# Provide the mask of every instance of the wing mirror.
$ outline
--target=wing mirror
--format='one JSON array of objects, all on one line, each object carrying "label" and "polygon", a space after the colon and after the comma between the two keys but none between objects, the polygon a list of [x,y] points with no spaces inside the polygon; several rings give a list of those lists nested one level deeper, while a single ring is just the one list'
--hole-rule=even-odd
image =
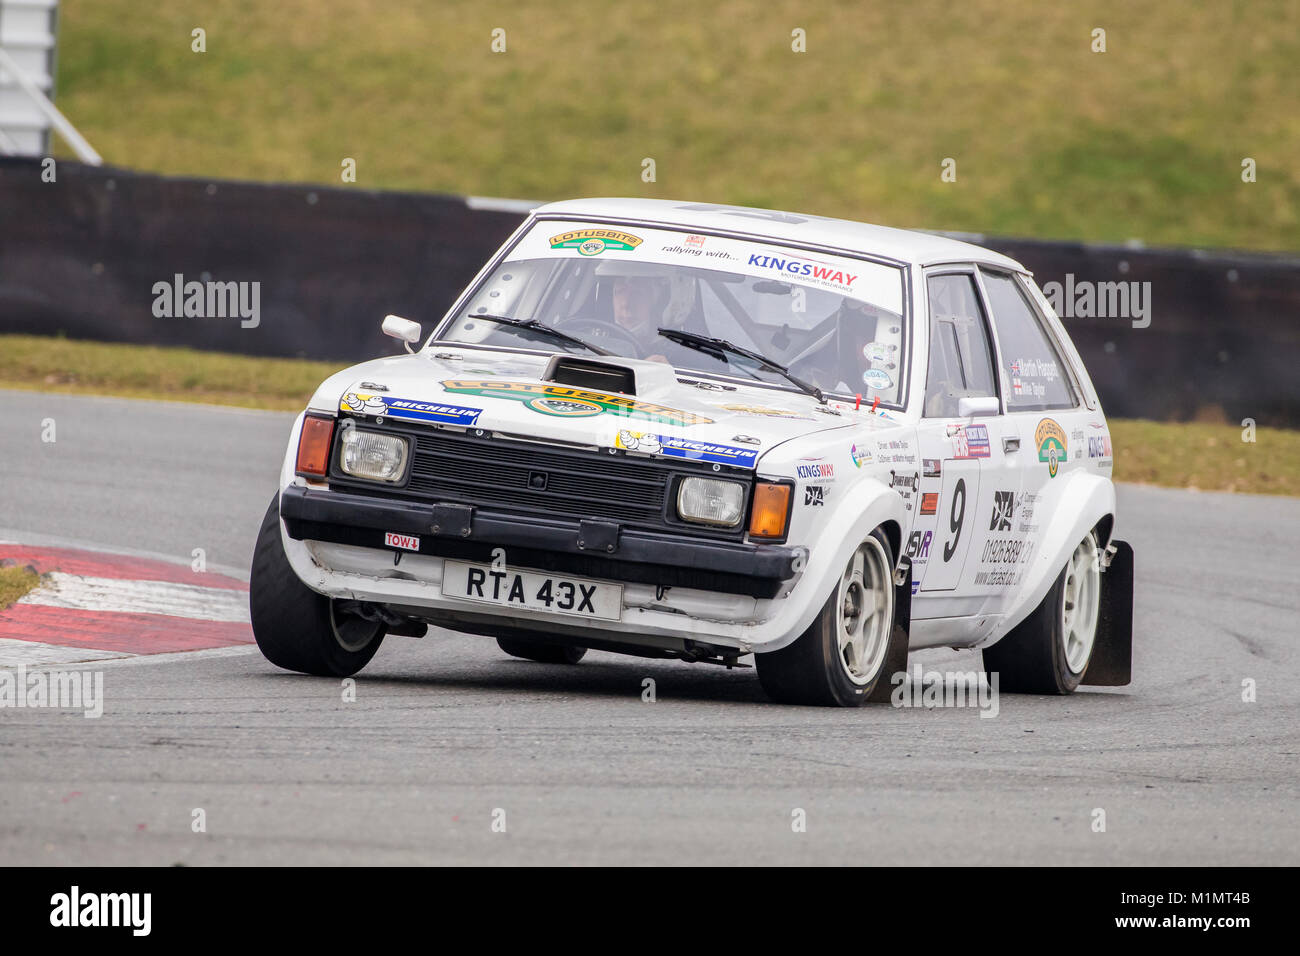
[{"label": "wing mirror", "polygon": [[1000,404],[997,396],[989,396],[971,397],[960,397],[958,404],[958,417],[967,418],[997,416],[1000,412]]},{"label": "wing mirror", "polygon": [[422,328],[420,323],[389,313],[383,320],[381,328],[384,334],[402,341],[405,345],[408,352],[413,352],[411,345],[419,342],[422,337]]}]

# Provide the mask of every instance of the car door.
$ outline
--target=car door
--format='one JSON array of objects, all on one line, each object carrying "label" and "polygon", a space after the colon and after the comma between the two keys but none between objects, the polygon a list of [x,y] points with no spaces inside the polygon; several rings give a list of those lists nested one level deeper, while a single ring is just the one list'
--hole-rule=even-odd
[{"label": "car door", "polygon": [[979,277],[992,318],[1000,356],[1000,371],[1007,384],[1005,393],[1008,424],[1021,436],[1021,491],[1014,503],[1011,534],[1020,536],[1020,565],[1029,561],[1045,517],[1042,499],[1063,472],[1076,467],[1093,465],[1096,460],[1110,464],[1110,442],[1101,417],[1081,404],[1082,390],[1027,288],[1028,278],[1014,273],[981,267]]},{"label": "car door", "polygon": [[[996,349],[975,267],[966,265],[927,269],[925,282],[929,331],[928,367],[918,438],[922,468],[920,505],[906,551],[912,558],[917,598],[912,615],[919,619],[973,615],[982,611],[991,588],[977,582],[977,567],[989,556],[984,553],[990,525],[999,526],[994,503],[1004,503],[1006,494],[1019,492],[1018,467],[1004,449],[1004,439],[1016,437],[1003,417],[1002,384],[996,366]],[[980,400],[984,408],[975,414],[962,414],[963,399]]]}]

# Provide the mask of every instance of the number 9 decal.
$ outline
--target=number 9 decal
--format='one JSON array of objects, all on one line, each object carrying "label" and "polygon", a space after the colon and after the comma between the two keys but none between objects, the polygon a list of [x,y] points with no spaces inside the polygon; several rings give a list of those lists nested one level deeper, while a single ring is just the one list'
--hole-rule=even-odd
[{"label": "number 9 decal", "polygon": [[950,514],[950,529],[953,533],[952,541],[944,545],[943,558],[945,563],[950,561],[956,552],[963,525],[966,500],[966,491],[964,479],[958,479],[955,486]]}]

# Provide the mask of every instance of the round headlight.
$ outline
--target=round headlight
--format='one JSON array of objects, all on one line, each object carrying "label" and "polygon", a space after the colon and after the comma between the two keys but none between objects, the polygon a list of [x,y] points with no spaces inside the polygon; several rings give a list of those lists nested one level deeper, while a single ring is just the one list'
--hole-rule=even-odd
[{"label": "round headlight", "polygon": [[683,520],[722,527],[735,527],[741,522],[744,509],[745,486],[737,482],[716,479],[691,477],[682,480],[679,486],[677,500],[677,513]]},{"label": "round headlight", "polygon": [[404,475],[408,444],[403,437],[349,428],[342,432],[341,439],[340,466],[343,472],[354,477],[392,482],[400,481]]}]

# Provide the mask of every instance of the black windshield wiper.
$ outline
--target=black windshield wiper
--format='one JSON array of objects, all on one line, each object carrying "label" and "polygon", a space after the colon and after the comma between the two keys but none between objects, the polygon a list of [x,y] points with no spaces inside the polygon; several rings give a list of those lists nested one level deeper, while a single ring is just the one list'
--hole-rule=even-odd
[{"label": "black windshield wiper", "polygon": [[778,373],[801,390],[813,397],[823,404],[828,404],[820,388],[803,380],[789,372],[788,368],[760,354],[735,345],[724,339],[710,337],[680,330],[661,327],[657,330],[659,334],[681,345],[723,358],[728,353],[745,358],[768,370]]},{"label": "black windshield wiper", "polygon": [[525,329],[543,334],[558,340],[577,345],[599,355],[611,356],[617,354],[588,343],[576,337],[548,325],[536,319],[524,319],[485,313],[467,313],[465,317],[475,319],[483,319],[515,328]]}]

